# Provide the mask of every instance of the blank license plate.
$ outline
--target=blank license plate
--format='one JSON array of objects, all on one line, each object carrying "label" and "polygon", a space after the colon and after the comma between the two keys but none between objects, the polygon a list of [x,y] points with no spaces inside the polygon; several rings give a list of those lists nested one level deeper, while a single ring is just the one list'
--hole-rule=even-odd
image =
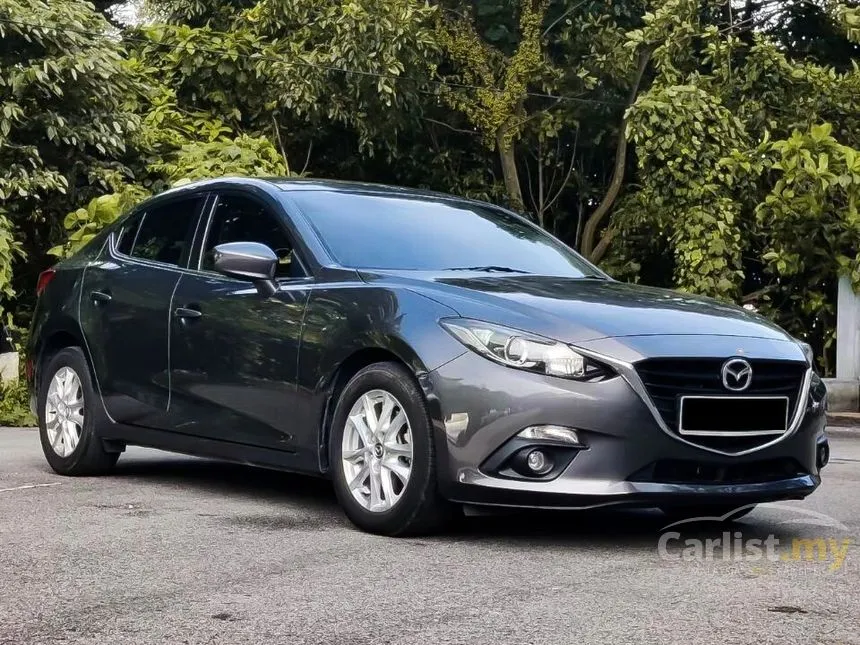
[{"label": "blank license plate", "polygon": [[684,396],[680,398],[679,423],[679,433],[688,435],[703,434],[781,434],[787,429],[789,401],[787,397],[712,397]]}]

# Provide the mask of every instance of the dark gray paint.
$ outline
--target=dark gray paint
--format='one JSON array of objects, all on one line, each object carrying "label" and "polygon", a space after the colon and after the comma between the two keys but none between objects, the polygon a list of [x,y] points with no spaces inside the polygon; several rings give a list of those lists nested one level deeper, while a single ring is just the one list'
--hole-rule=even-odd
[{"label": "dark gray paint", "polygon": [[106,408],[110,416],[120,422],[165,427],[169,393],[168,370],[168,329],[170,296],[180,275],[178,270],[154,264],[118,258],[106,248],[94,263],[86,268],[80,298],[79,321],[84,336],[88,341],[90,354]]},{"label": "dark gray paint", "polygon": [[[57,268],[58,274],[39,301],[32,328],[30,356],[64,344],[82,344],[87,349],[106,407],[116,421],[111,435],[123,441],[312,473],[326,472],[326,421],[341,370],[385,357],[407,364],[425,391],[436,435],[441,489],[452,499],[484,503],[582,506],[611,503],[651,502],[661,496],[703,498],[720,494],[765,499],[803,497],[819,484],[814,447],[823,438],[824,408],[807,409],[794,432],[767,448],[732,457],[690,446],[663,431],[631,378],[617,377],[601,383],[582,383],[538,375],[499,366],[465,349],[438,325],[438,319],[460,315],[494,322],[578,345],[583,351],[622,367],[649,356],[742,356],[804,361],[802,350],[785,332],[747,311],[702,298],[608,281],[460,273],[362,272],[337,266],[303,216],[289,211],[291,190],[387,190],[374,186],[302,181],[277,183],[249,179],[205,182],[164,193],[150,203],[198,193],[248,193],[279,212],[310,275],[306,278],[280,281],[274,295],[263,294],[250,282],[196,269],[205,221],[198,223],[195,246],[185,267],[168,267],[121,258],[105,243],[106,235]],[[540,422],[578,427],[590,445],[560,477],[550,482],[503,481],[480,472],[477,465],[523,427]],[[805,478],[749,487],[698,487],[627,482],[625,477],[649,460],[671,458],[730,464],[779,457],[794,456],[810,473]],[[462,433],[446,431],[446,419],[468,413],[469,425]],[[110,302],[93,302],[94,291],[110,294]],[[211,197],[201,216],[208,217]]]}]

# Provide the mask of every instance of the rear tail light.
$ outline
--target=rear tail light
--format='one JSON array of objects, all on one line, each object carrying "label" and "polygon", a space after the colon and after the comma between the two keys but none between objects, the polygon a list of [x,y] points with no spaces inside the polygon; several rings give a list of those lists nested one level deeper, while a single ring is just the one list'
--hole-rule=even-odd
[{"label": "rear tail light", "polygon": [[53,269],[48,269],[40,273],[38,279],[36,289],[36,293],[37,297],[41,296],[41,295],[56,275],[56,271],[52,268]]}]

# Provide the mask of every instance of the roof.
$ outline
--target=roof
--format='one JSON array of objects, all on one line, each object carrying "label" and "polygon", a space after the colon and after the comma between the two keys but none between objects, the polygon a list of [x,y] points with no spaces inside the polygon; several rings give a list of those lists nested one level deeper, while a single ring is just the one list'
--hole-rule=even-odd
[{"label": "roof", "polygon": [[261,178],[243,177],[225,177],[221,178],[199,180],[170,189],[159,195],[175,194],[187,191],[210,188],[215,189],[233,185],[256,186],[260,188],[277,189],[284,192],[301,192],[310,191],[385,194],[402,196],[440,198],[464,200],[464,198],[445,193],[421,189],[363,182],[321,179],[272,177]]},{"label": "roof", "polygon": [[337,180],[292,178],[274,178],[265,180],[274,184],[283,191],[291,192],[298,191],[335,191],[352,192],[387,193],[399,195],[417,195],[440,197],[456,198],[456,196],[444,193],[422,189],[365,182]]}]

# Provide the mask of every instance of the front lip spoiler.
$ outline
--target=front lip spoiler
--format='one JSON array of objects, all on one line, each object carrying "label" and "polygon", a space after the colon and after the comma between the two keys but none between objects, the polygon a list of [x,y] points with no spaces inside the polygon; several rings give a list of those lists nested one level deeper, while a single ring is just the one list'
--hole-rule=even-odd
[{"label": "front lip spoiler", "polygon": [[[606,482],[559,480],[550,483],[516,482],[489,477],[475,470],[461,470],[460,485],[455,488],[449,498],[452,502],[475,505],[518,508],[570,510],[582,510],[621,506],[644,507],[685,504],[732,504],[738,506],[748,503],[761,503],[793,499],[803,499],[814,491],[821,482],[818,475],[803,475],[783,480],[745,484],[670,484],[650,482]],[[553,483],[559,483],[558,490],[550,490]]]},{"label": "front lip spoiler", "polygon": [[808,403],[811,380],[813,372],[811,368],[807,369],[802,380],[800,393],[791,423],[785,432],[776,437],[771,441],[756,447],[736,452],[726,451],[701,445],[688,441],[681,436],[671,431],[654,405],[646,389],[633,364],[596,352],[584,349],[578,346],[572,346],[575,351],[593,359],[608,364],[618,371],[619,375],[629,384],[646,406],[660,429],[666,434],[675,440],[697,449],[725,456],[741,456],[753,453],[770,447],[790,437],[798,430],[804,419]]}]

